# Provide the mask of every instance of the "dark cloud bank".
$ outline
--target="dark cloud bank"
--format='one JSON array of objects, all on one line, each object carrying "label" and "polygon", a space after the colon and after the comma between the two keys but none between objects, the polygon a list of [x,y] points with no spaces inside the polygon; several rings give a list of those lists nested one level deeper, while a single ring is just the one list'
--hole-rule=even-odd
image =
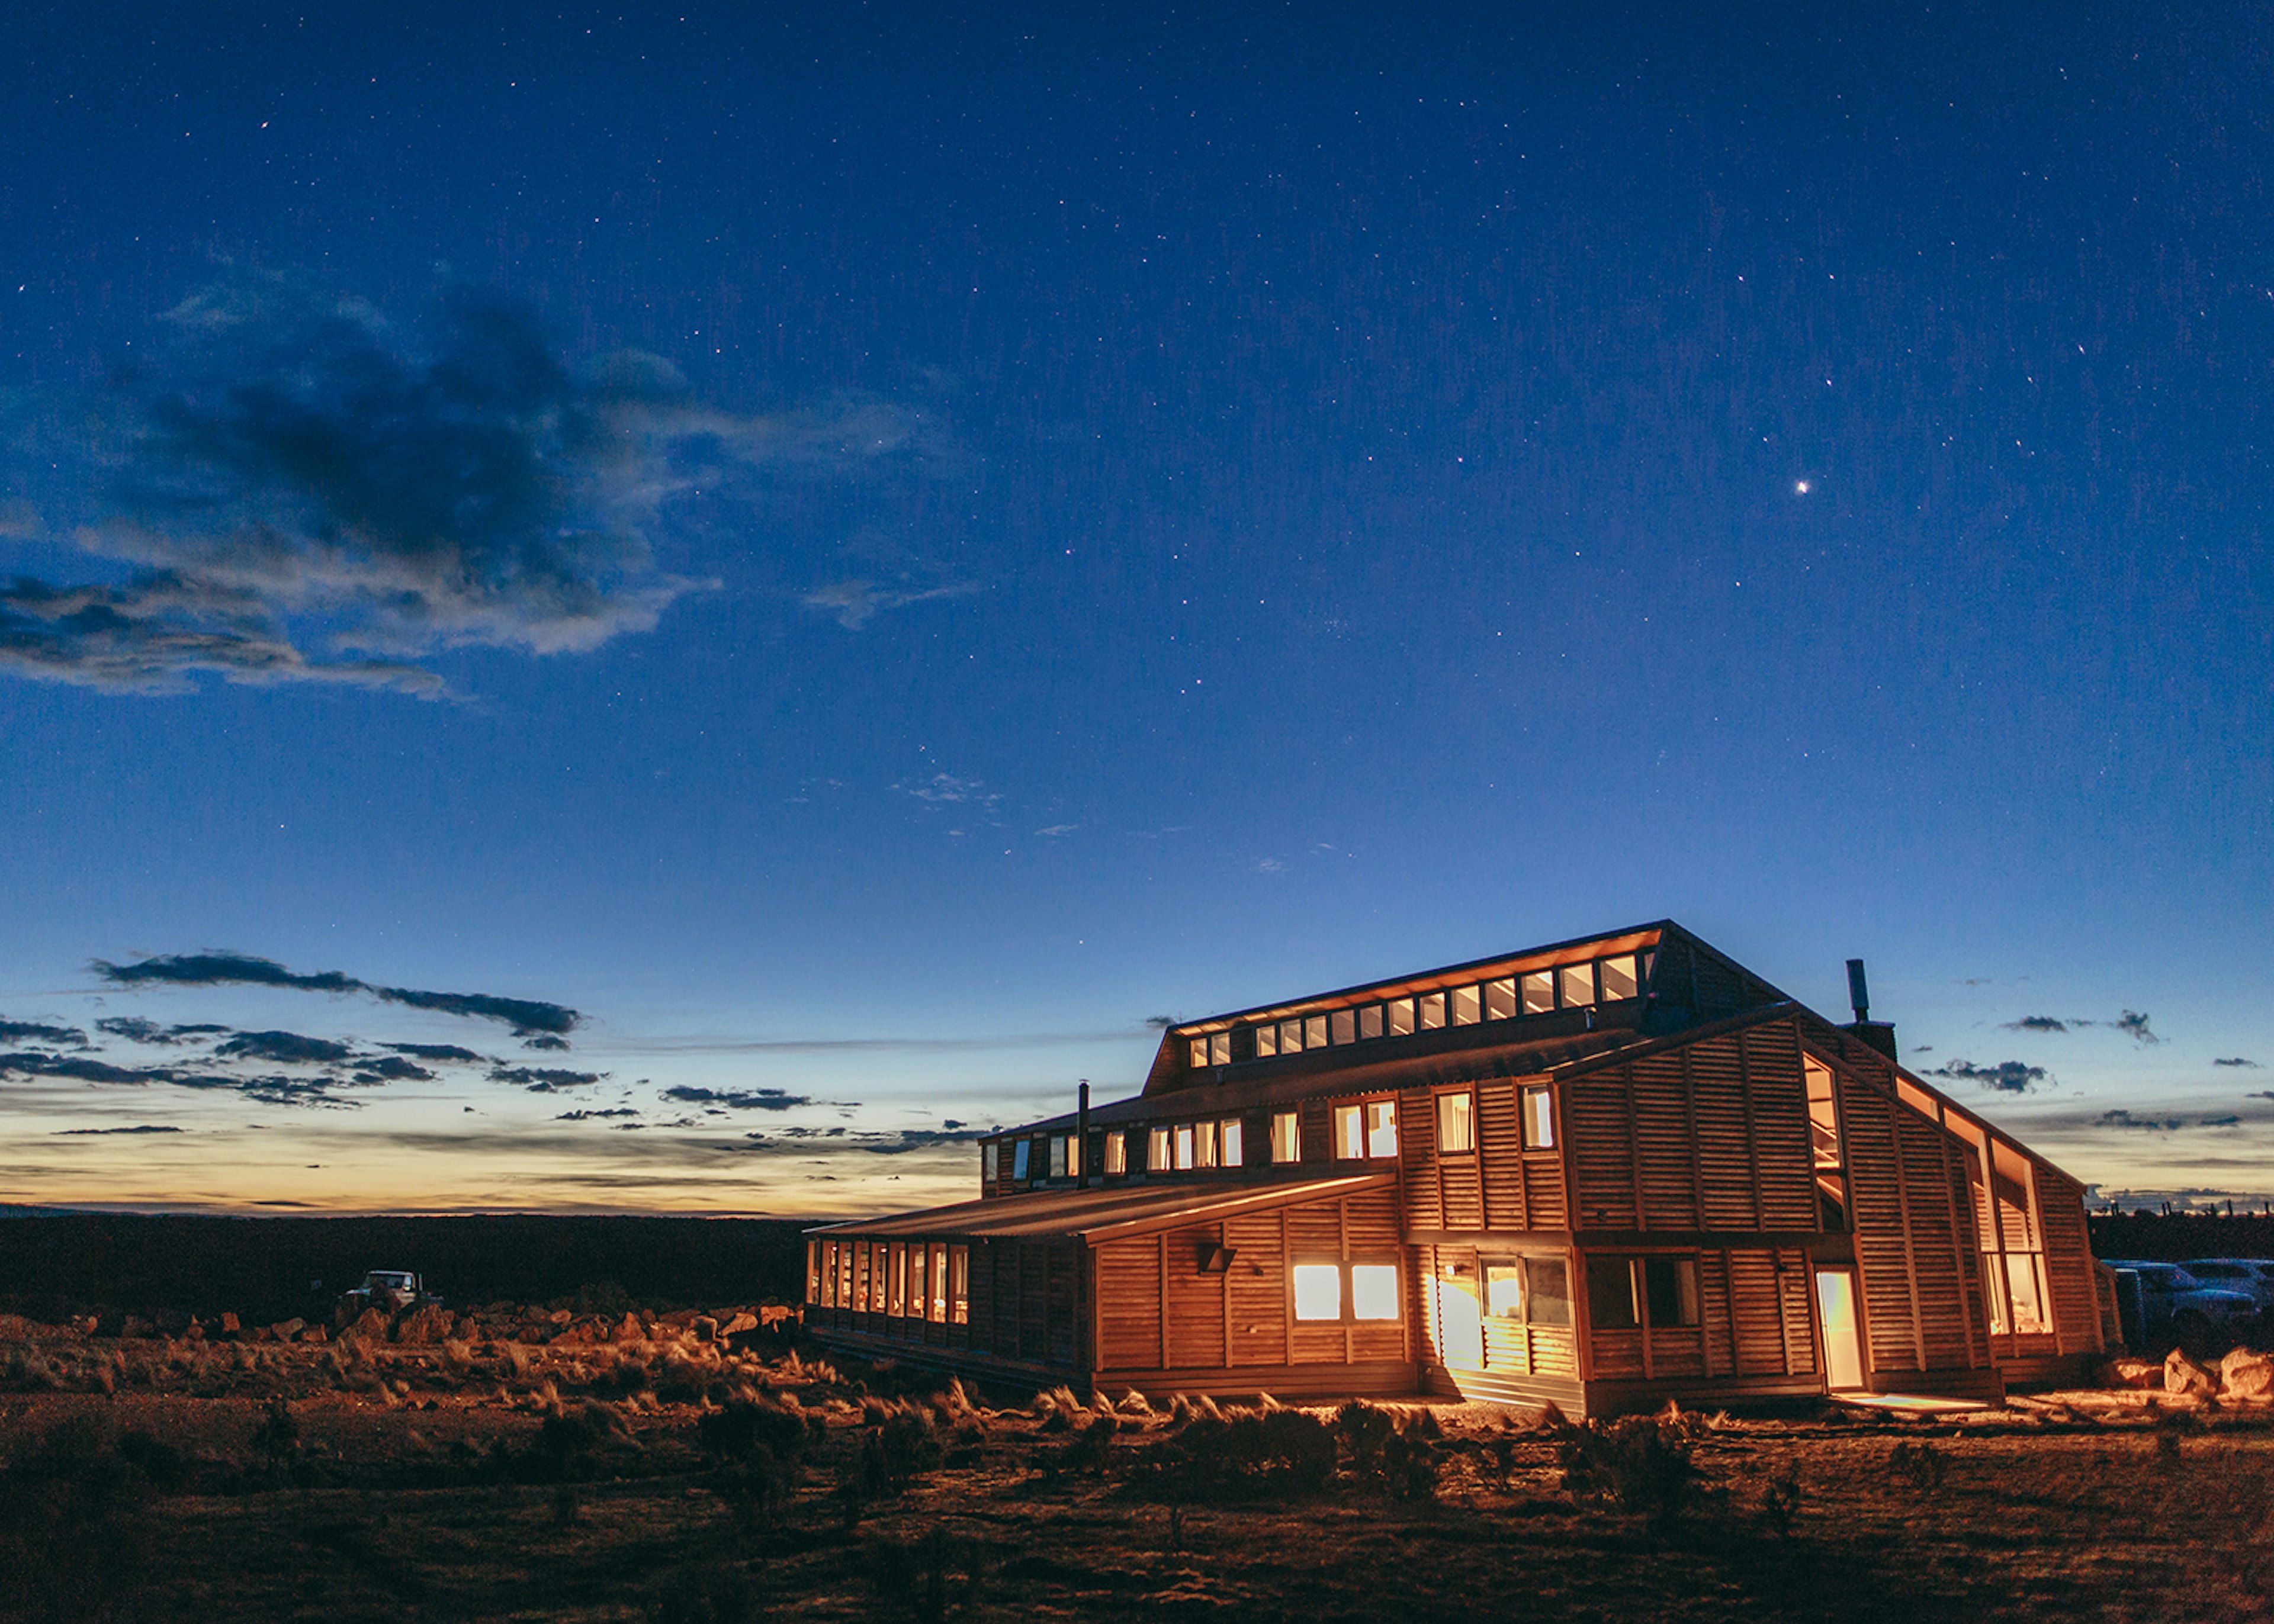
[{"label": "dark cloud bank", "polygon": [[[297,974],[274,960],[226,951],[161,955],[124,966],[95,959],[92,969],[108,983],[122,986],[163,984],[191,986],[252,985],[335,994],[360,993],[403,1007],[505,1023],[519,1036],[561,1035],[573,1031],[584,1019],[580,1011],[556,1004],[478,994],[445,993],[375,985],[338,972]],[[397,1052],[421,1053],[417,1046],[397,1046]]]},{"label": "dark cloud bank", "polygon": [[1990,1065],[1979,1065],[1962,1059],[1954,1059],[1942,1066],[1926,1071],[1924,1075],[1954,1080],[1969,1081],[1996,1091],[2017,1094],[2023,1093],[2051,1081],[2047,1069],[2017,1061],[2008,1061]]}]

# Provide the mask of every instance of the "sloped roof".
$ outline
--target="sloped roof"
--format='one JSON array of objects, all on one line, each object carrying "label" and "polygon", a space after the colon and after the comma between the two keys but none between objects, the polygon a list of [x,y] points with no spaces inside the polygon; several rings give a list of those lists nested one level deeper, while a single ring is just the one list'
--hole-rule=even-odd
[{"label": "sloped roof", "polygon": [[868,1238],[1027,1238],[1056,1236],[1081,1237],[1090,1244],[1240,1213],[1300,1204],[1392,1185],[1396,1175],[1386,1171],[1313,1179],[1231,1182],[1053,1191],[968,1202],[870,1221],[845,1222],[809,1229],[808,1235]]}]

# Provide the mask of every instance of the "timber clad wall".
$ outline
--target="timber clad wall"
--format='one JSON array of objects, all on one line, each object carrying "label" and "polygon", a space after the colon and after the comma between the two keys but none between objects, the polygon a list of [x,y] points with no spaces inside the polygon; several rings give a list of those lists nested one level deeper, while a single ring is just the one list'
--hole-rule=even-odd
[{"label": "timber clad wall", "polygon": [[2084,1215],[2082,1185],[2039,1162],[2033,1170],[2037,1188],[2055,1330],[2060,1353],[2099,1349],[2101,1345],[2097,1285]]},{"label": "timber clad wall", "polygon": [[1781,1021],[1584,1074],[1564,1083],[1562,1094],[1580,1229],[1813,1231],[1818,1222],[1797,1032]]}]

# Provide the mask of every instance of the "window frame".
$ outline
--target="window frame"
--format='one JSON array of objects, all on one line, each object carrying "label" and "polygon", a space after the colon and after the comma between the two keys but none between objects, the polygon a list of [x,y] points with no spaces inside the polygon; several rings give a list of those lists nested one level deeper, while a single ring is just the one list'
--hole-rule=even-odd
[{"label": "window frame", "polygon": [[[1570,1289],[1570,1267],[1568,1254],[1537,1252],[1480,1253],[1478,1260],[1482,1319],[1525,1327],[1560,1330],[1572,1330],[1574,1307]],[[1533,1271],[1543,1268],[1554,1269],[1560,1276],[1561,1317],[1543,1317],[1534,1311],[1540,1293]],[[1517,1277],[1517,1313],[1497,1313],[1493,1309],[1492,1276],[1495,1270],[1514,1269]]]},{"label": "window frame", "polygon": [[[1474,1156],[1478,1150],[1476,1092],[1470,1087],[1440,1091],[1434,1095],[1437,1154],[1441,1156]],[[1457,1102],[1464,1108],[1459,1114],[1465,1144],[1448,1145],[1447,1104]]]},{"label": "window frame", "polygon": [[[1299,1110],[1273,1111],[1271,1117],[1271,1164],[1276,1166],[1293,1165],[1300,1163],[1302,1148],[1301,1116]],[[1282,1156],[1282,1123],[1286,1125],[1285,1144],[1286,1154]]]},{"label": "window frame", "polygon": [[[1534,1084],[1519,1086],[1517,1093],[1520,1132],[1519,1142],[1521,1152],[1555,1152],[1559,1149],[1558,1115],[1553,1084]],[[1532,1107],[1535,1099],[1545,1102],[1544,1116],[1536,1118]]]},{"label": "window frame", "polygon": [[[1299,1255],[1289,1259],[1287,1280],[1288,1301],[1291,1323],[1299,1327],[1337,1327],[1350,1330],[1402,1327],[1407,1320],[1409,1284],[1403,1259],[1392,1253],[1370,1252],[1343,1258]],[[1387,1316],[1358,1316],[1356,1269],[1389,1271],[1393,1312]],[[1304,1315],[1299,1310],[1298,1278],[1299,1271],[1322,1271],[1335,1282],[1337,1312],[1334,1316]]]},{"label": "window frame", "polygon": [[1124,1177],[1127,1175],[1126,1131],[1116,1129],[1106,1131],[1103,1161],[1103,1176],[1109,1177]]}]

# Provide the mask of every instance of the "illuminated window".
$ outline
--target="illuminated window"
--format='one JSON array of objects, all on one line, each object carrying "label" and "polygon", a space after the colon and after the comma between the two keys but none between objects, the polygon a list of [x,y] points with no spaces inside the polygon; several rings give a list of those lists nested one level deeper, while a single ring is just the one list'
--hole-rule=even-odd
[{"label": "illuminated window", "polygon": [[1517,1012],[1516,983],[1514,978],[1502,978],[1484,984],[1484,1019],[1495,1020],[1513,1018]]},{"label": "illuminated window", "polygon": [[922,1242],[909,1244],[907,1308],[908,1318],[919,1320],[925,1318],[929,1275],[929,1249]]},{"label": "illuminated window", "polygon": [[990,1142],[982,1146],[983,1170],[983,1181],[990,1184],[998,1178],[999,1160],[999,1148],[997,1143]]},{"label": "illuminated window", "polygon": [[966,1324],[968,1320],[968,1249],[963,1245],[953,1245],[949,1251],[949,1318],[952,1324]]},{"label": "illuminated window", "polygon": [[930,1320],[935,1323],[945,1323],[948,1304],[948,1247],[943,1243],[933,1243],[930,1247],[931,1289]]},{"label": "illuminated window", "polygon": [[906,1242],[893,1242],[891,1247],[888,1305],[888,1312],[894,1317],[906,1317],[907,1297],[907,1247]]},{"label": "illuminated window", "polygon": [[1171,1164],[1171,1132],[1165,1125],[1150,1128],[1148,1134],[1147,1167],[1149,1171],[1168,1170]]},{"label": "illuminated window", "polygon": [[1593,964],[1563,966],[1557,973],[1558,989],[1561,1005],[1567,1008],[1592,1005],[1595,1001]]},{"label": "illuminated window", "polygon": [[1222,1164],[1228,1169],[1244,1166],[1243,1125],[1241,1118],[1233,1117],[1224,1120],[1220,1127]]},{"label": "illuminated window", "polygon": [[852,1242],[840,1243],[837,1250],[838,1260],[838,1282],[836,1302],[840,1308],[850,1308],[852,1304],[855,1262],[854,1258],[855,1248]]},{"label": "illuminated window", "polygon": [[1521,978],[1522,1011],[1528,1015],[1550,1011],[1555,1007],[1552,972],[1543,970],[1527,974]]},{"label": "illuminated window", "polygon": [[1069,1139],[1064,1136],[1054,1136],[1048,1139],[1049,1178],[1060,1179],[1069,1177],[1068,1160]]},{"label": "illuminated window", "polygon": [[1190,1124],[1177,1125],[1174,1129],[1174,1166],[1177,1170],[1190,1170],[1194,1162],[1193,1128]]},{"label": "illuminated window", "polygon": [[1473,985],[1454,989],[1451,993],[1451,1021],[1454,1026],[1477,1025],[1481,1019],[1480,988]]},{"label": "illuminated window", "polygon": [[1275,1056],[1277,1053],[1276,1027],[1270,1026],[1261,1026],[1254,1028],[1255,1053],[1258,1058]]},{"label": "illuminated window", "polygon": [[870,1310],[872,1248],[867,1241],[860,1241],[853,1244],[854,1259],[851,1304],[856,1312],[866,1312]]},{"label": "illuminated window", "polygon": [[1227,1031],[1211,1034],[1209,1039],[1211,1064],[1217,1065],[1228,1064],[1231,1059],[1231,1034]]},{"label": "illuminated window", "polygon": [[1487,1314],[1494,1318],[1539,1326],[1569,1327],[1571,1320],[1567,1266],[1562,1259],[1531,1257],[1485,1261]]},{"label": "illuminated window", "polygon": [[1632,998],[1639,994],[1634,955],[1625,955],[1604,959],[1600,962],[1602,999],[1607,1002]]},{"label": "illuminated window", "polygon": [[1469,1153],[1475,1149],[1473,1095],[1465,1093],[1440,1094],[1436,1100],[1438,1148],[1441,1153],[1452,1154]]},{"label": "illuminated window", "polygon": [[1385,1005],[1389,1035],[1395,1036],[1411,1034],[1415,1029],[1414,1003],[1412,998],[1392,1000]]},{"label": "illuminated window", "polygon": [[1105,1139],[1103,1172],[1110,1177],[1119,1177],[1126,1174],[1126,1136],[1123,1132],[1116,1131],[1108,1132]]},{"label": "illuminated window", "polygon": [[1841,1164],[1837,1106],[1834,1088],[1834,1077],[1828,1068],[1813,1057],[1803,1057],[1803,1071],[1814,1165],[1818,1169],[1837,1169]]},{"label": "illuminated window", "polygon": [[814,1285],[814,1299],[825,1307],[833,1304],[834,1266],[834,1243],[825,1241],[818,1244]]},{"label": "illuminated window", "polygon": [[1211,1121],[1198,1123],[1192,1130],[1194,1145],[1193,1165],[1201,1169],[1213,1169],[1218,1165],[1217,1123]]},{"label": "illuminated window", "polygon": [[1357,1012],[1359,1037],[1362,1040],[1370,1040],[1381,1037],[1383,1034],[1383,1012],[1381,1004],[1365,1006]]},{"label": "illuminated window", "polygon": [[1363,1157],[1365,1148],[1362,1113],[1357,1105],[1335,1107],[1332,1113],[1334,1153],[1338,1160],[1358,1160]]},{"label": "illuminated window", "polygon": [[1065,1141],[1065,1163],[1069,1177],[1079,1177],[1082,1171],[1083,1145],[1080,1136],[1068,1136]]},{"label": "illuminated window", "polygon": [[1014,1142],[1013,1176],[1014,1182],[1023,1183],[1028,1181],[1031,1148],[1029,1140],[1021,1139]]},{"label": "illuminated window", "polygon": [[1522,1089],[1520,1098],[1523,1146],[1526,1150],[1552,1149],[1555,1143],[1551,1087],[1545,1086],[1536,1086]]},{"label": "illuminated window", "polygon": [[1352,1264],[1351,1268],[1351,1294],[1353,1319],[1361,1321],[1394,1321],[1399,1319],[1398,1268],[1395,1264]]},{"label": "illuminated window", "polygon": [[1190,1047],[1190,1065],[1196,1069],[1207,1067],[1209,1064],[1209,1045],[1207,1037],[1191,1039]]},{"label": "illuminated window", "polygon": [[1304,1022],[1304,1037],[1303,1047],[1315,1049],[1328,1045],[1328,1018],[1322,1014],[1306,1018]]},{"label": "illuminated window", "polygon": [[1347,1044],[1356,1041],[1355,1011],[1348,1010],[1333,1011],[1329,1020],[1329,1041],[1337,1045]]},{"label": "illuminated window", "polygon": [[1335,1263],[1297,1263],[1292,1269],[1294,1291],[1294,1314],[1299,1321],[1339,1321],[1342,1316],[1341,1267]]},{"label": "illuminated window", "polygon": [[807,1261],[808,1282],[806,1299],[809,1303],[818,1304],[820,1299],[820,1243],[809,1241],[807,1244]]},{"label": "illuminated window", "polygon": [[1368,1102],[1365,1107],[1367,1156],[1376,1159],[1396,1159],[1397,1153],[1396,1104],[1393,1100]]},{"label": "illuminated window", "polygon": [[1298,1113],[1291,1110],[1274,1113],[1271,1121],[1271,1159],[1274,1163],[1292,1163],[1299,1161],[1299,1128]]},{"label": "illuminated window", "polygon": [[1279,1049],[1282,1055],[1301,1053],[1305,1048],[1304,1024],[1299,1019],[1282,1021],[1279,1026]]},{"label": "illuminated window", "polygon": [[1421,996],[1417,1001],[1419,1028],[1424,1031],[1442,1028],[1445,1026],[1446,1006],[1445,994],[1439,992]]}]

